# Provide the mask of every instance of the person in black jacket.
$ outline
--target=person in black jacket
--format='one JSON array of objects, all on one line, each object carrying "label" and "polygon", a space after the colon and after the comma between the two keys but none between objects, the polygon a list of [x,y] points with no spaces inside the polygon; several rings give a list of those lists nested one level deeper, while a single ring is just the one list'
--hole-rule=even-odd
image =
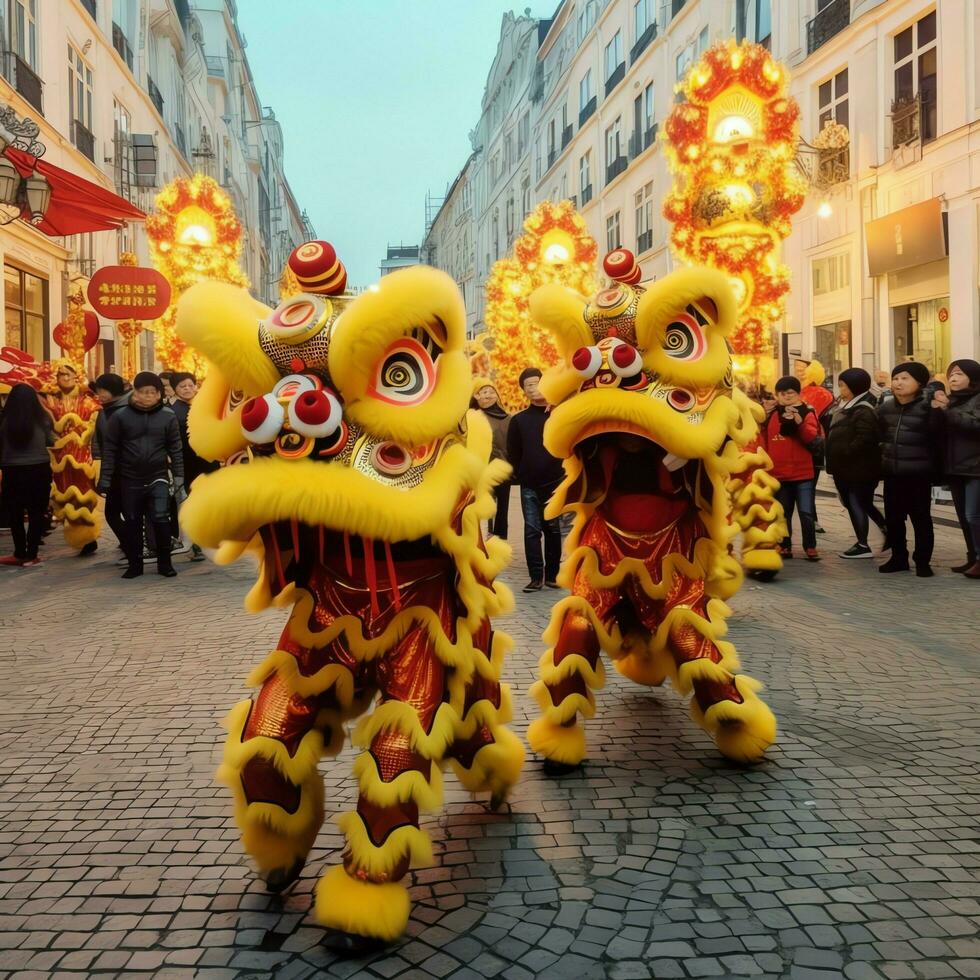
[{"label": "person in black jacket", "polygon": [[871,393],[871,376],[863,368],[853,367],[840,372],[838,379],[840,399],[833,412],[826,439],[827,470],[832,476],[841,501],[847,510],[855,535],[855,544],[839,555],[846,559],[872,558],[873,553],[868,544],[869,519],[884,533],[886,520],[874,503],[874,492],[880,478],[879,433],[875,399]]},{"label": "person in black jacket", "polygon": [[166,578],[176,575],[171,562],[169,510],[169,471],[172,470],[178,496],[182,492],[184,479],[182,450],[177,419],[172,410],[163,404],[163,384],[158,375],[141,371],[134,380],[134,389],[128,405],[111,417],[106,433],[98,490],[104,497],[111,486],[114,475],[118,471],[125,526],[125,548],[129,565],[123,578],[135,578],[143,574],[142,539],[141,531],[144,514],[148,514],[154,527],[158,573]]},{"label": "person in black jacket", "polygon": [[[189,439],[188,420],[192,402],[198,391],[197,379],[190,372],[174,372],[171,376],[171,381],[176,397],[171,407],[177,418],[180,434],[184,465],[185,487],[192,488],[194,480],[200,475],[212,472],[221,467],[218,462],[205,460],[197,454],[191,446]],[[203,561],[205,556],[199,546],[191,544],[191,561]]]},{"label": "person in black jacket", "polygon": [[931,405],[944,413],[944,469],[951,491],[957,515],[967,547],[967,562],[951,569],[972,579],[980,579],[980,363],[971,359],[959,359],[951,363],[947,371],[950,393],[936,391]]},{"label": "person in black jacket", "polygon": [[[109,422],[113,415],[128,404],[129,398],[124,378],[111,372],[99,376],[91,385],[97,399],[103,407],[97,416],[91,444],[93,459],[100,460]],[[117,474],[106,494],[104,509],[106,521],[118,540],[120,547],[125,548],[125,532],[118,478]]]},{"label": "person in black jacket", "polygon": [[930,564],[934,545],[934,536],[931,515],[931,486],[936,470],[935,455],[941,433],[941,410],[932,408],[929,370],[923,363],[911,361],[897,365],[892,372],[891,397],[886,398],[878,408],[878,413],[887,536],[892,550],[891,558],[878,568],[880,572],[887,573],[910,570],[906,532],[906,518],[911,520],[915,536],[914,561],[918,577],[932,577]]},{"label": "person in black jacket", "polygon": [[[507,457],[512,466],[514,481],[520,484],[524,531],[525,554],[530,579],[523,592],[540,591],[544,585],[556,589],[562,547],[560,519],[544,520],[544,509],[550,497],[564,477],[562,462],[546,451],[543,444],[543,430],[547,415],[547,404],[538,387],[541,371],[536,368],[526,368],[519,377],[519,385],[532,403],[528,408],[512,417],[507,436]],[[544,558],[541,549],[542,536],[544,540]]]}]

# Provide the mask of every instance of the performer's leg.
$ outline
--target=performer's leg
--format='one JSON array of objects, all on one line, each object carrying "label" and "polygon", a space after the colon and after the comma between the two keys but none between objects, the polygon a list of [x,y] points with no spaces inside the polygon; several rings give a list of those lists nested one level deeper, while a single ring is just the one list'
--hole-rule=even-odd
[{"label": "performer's leg", "polygon": [[[495,679],[476,672],[466,686],[464,703],[455,739],[447,754],[460,781],[471,793],[490,792],[492,809],[496,809],[503,801],[518,778],[524,759],[524,746],[505,726],[511,717],[510,693],[508,687]],[[492,646],[504,639],[491,633],[489,622],[485,623],[474,643],[486,653],[488,666],[494,662]]]},{"label": "performer's leg", "polygon": [[441,803],[441,778],[439,764],[454,736],[450,712],[436,714],[445,697],[445,668],[432,651],[430,638],[422,625],[410,630],[390,655],[378,661],[375,675],[382,698],[376,710],[359,724],[353,740],[367,749],[354,763],[360,790],[356,811],[344,814],[338,821],[347,839],[342,866],[331,868],[317,884],[315,913],[320,924],[369,940],[392,941],[404,931],[410,911],[408,892],[402,880],[410,868],[432,861],[429,837],[418,828],[420,808],[433,809]]},{"label": "performer's leg", "polygon": [[148,492],[151,522],[153,527],[156,546],[157,569],[160,574],[169,577],[176,574],[172,564],[171,551],[170,497],[168,484],[163,481],[157,481],[151,485]]},{"label": "performer's leg", "polygon": [[120,484],[120,494],[125,525],[124,548],[128,563],[128,569],[124,576],[130,578],[143,575],[143,529],[145,514],[144,488],[141,482],[124,480]]},{"label": "performer's leg", "polygon": [[776,723],[771,710],[756,694],[762,685],[751,677],[736,673],[739,664],[734,645],[720,639],[724,624],[709,620],[702,582],[679,577],[665,602],[664,621],[669,622],[667,644],[676,668],[675,684],[680,693],[687,694],[693,689],[691,713],[695,721],[713,736],[720,751],[730,759],[741,762],[759,762],[766,749],[775,739]]},{"label": "performer's leg", "polygon": [[[253,858],[270,890],[280,890],[298,876],[323,820],[323,782],[316,765],[321,755],[336,755],[342,746],[344,705],[349,705],[354,680],[346,666],[329,666],[333,684],[328,690],[304,696],[295,691],[307,679],[295,669],[285,669],[294,654],[279,650],[269,659],[278,658],[254,699],[241,702],[232,710],[226,722],[229,732],[218,777],[231,788],[235,801],[235,817],[242,834],[243,847]],[[291,646],[284,637],[283,646]]]},{"label": "performer's leg", "polygon": [[559,634],[553,649],[547,651],[539,662],[539,680],[530,688],[543,713],[528,729],[528,741],[534,751],[551,761],[570,766],[580,764],[587,754],[584,730],[576,720],[579,713],[588,718],[595,713],[595,700],[593,692],[604,686],[604,675],[600,657],[599,638],[589,618],[576,610],[563,613],[556,610],[556,614],[563,617]]}]

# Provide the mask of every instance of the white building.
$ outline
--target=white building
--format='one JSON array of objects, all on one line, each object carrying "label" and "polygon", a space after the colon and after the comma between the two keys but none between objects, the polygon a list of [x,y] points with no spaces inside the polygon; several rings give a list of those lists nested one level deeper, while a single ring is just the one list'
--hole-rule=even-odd
[{"label": "white building", "polygon": [[[0,23],[5,54],[0,66],[0,103],[38,123],[45,160],[111,190],[147,212],[159,187],[173,178],[200,170],[216,177],[229,191],[247,232],[242,262],[257,295],[274,301],[279,274],[290,247],[313,235],[284,178],[282,136],[271,110],[262,110],[248,66],[233,0],[9,0],[1,6]],[[118,232],[98,232],[54,240],[16,220],[0,228],[0,248],[6,281],[3,340],[41,359],[59,354],[51,332],[65,314],[67,292],[86,282],[96,268],[117,263],[120,252],[135,251],[142,265],[149,261],[142,223],[132,223]],[[113,324],[103,321],[99,345],[89,356],[88,371],[98,373],[122,362]],[[152,330],[141,334],[140,367],[153,366]]]},{"label": "white building", "polygon": [[[444,270],[453,277],[461,291],[467,311],[467,337],[474,338],[476,330],[476,257],[473,212],[473,177],[475,154],[471,155],[447,191],[444,199],[429,223],[421,247],[421,262]],[[482,283],[478,286],[482,292]]]},{"label": "white building", "polygon": [[980,205],[980,5],[974,0],[785,0],[773,6],[773,51],[792,68],[792,91],[802,108],[802,136],[810,142],[830,116],[848,127],[851,140],[826,199],[832,213],[826,218],[816,214],[821,197],[813,194],[797,217],[784,251],[793,276],[785,328],[784,353],[816,354],[833,371],[851,365],[886,369],[911,356],[926,363],[933,371],[943,371],[951,358],[980,356],[980,252],[978,248],[978,209]]}]

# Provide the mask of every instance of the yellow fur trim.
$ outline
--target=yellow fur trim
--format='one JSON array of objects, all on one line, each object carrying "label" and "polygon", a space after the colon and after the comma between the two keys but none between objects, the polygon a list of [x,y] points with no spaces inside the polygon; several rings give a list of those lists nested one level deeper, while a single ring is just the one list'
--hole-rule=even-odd
[{"label": "yellow fur trim", "polygon": [[562,725],[573,720],[579,714],[586,718],[592,718],[595,713],[595,700],[591,690],[587,689],[585,693],[572,693],[565,696],[559,705],[554,705],[549,688],[541,681],[537,681],[529,688],[529,693],[537,702],[545,718],[558,725]]},{"label": "yellow fur trim", "polygon": [[438,808],[442,801],[442,784],[441,771],[436,763],[430,763],[430,778],[428,782],[418,770],[409,770],[398,774],[393,780],[387,781],[382,779],[375,760],[370,752],[363,752],[354,762],[352,771],[359,784],[360,793],[376,806],[391,807],[411,800],[422,810],[431,811]]},{"label": "yellow fur trim", "polygon": [[241,410],[247,400],[244,396],[232,411],[226,412],[231,386],[219,368],[209,364],[208,374],[192,403],[188,419],[188,432],[191,445],[195,452],[203,458],[210,460],[223,460],[244,449],[248,444],[241,431]]},{"label": "yellow fur trim", "polygon": [[527,731],[528,744],[538,754],[554,761],[570,765],[577,765],[586,757],[586,742],[584,730],[581,725],[564,726],[553,722],[545,718],[539,718],[530,725]]},{"label": "yellow fur trim", "polygon": [[554,663],[553,649],[549,649],[540,657],[538,665],[538,677],[544,684],[555,685],[569,677],[576,675],[582,676],[589,688],[596,690],[602,689],[605,685],[605,675],[603,663],[599,658],[595,670],[585,657],[579,654],[569,654],[563,657],[559,665]]},{"label": "yellow fur trim", "polygon": [[298,858],[307,858],[322,823],[322,807],[319,820],[311,821],[304,831],[291,834],[281,833],[265,823],[253,819],[244,825],[239,824],[242,833],[241,838],[243,848],[254,860],[259,871],[263,875],[275,870],[291,868]]},{"label": "yellow fur trim", "polygon": [[63,530],[65,541],[71,548],[80,549],[90,542],[99,540],[99,526],[97,522],[87,523],[76,523],[69,520],[63,526]]},{"label": "yellow fur trim", "polygon": [[375,878],[385,875],[390,876],[407,855],[412,868],[427,866],[433,862],[431,844],[426,833],[416,827],[405,825],[391,831],[380,848],[372,842],[362,819],[358,813],[350,812],[338,816],[336,822],[347,838],[347,850],[354,868],[363,870]]},{"label": "yellow fur trim", "polygon": [[648,686],[660,686],[669,675],[669,671],[665,666],[661,658],[645,654],[633,653],[613,660],[613,665],[617,672],[636,683]]},{"label": "yellow fur trim", "polygon": [[757,547],[752,550],[743,553],[743,566],[750,571],[778,571],[784,566],[778,551],[773,549],[767,551]]},{"label": "yellow fur trim", "polygon": [[264,683],[266,679],[275,672],[291,692],[302,697],[309,697],[321,694],[332,688],[342,709],[348,707],[353,703],[354,681],[351,672],[343,665],[329,664],[310,676],[301,674],[295,657],[287,651],[277,650],[271,653],[261,665],[253,670],[246,680],[247,687],[257,687]]},{"label": "yellow fur trim", "polygon": [[367,749],[376,737],[384,732],[395,731],[406,737],[412,749],[427,759],[434,760],[441,759],[454,739],[459,722],[458,710],[449,704],[441,704],[437,710],[429,732],[424,731],[420,723],[416,709],[411,704],[393,700],[379,704],[370,715],[359,722],[352,736],[352,744]]},{"label": "yellow fur trim", "polygon": [[702,714],[695,698],[691,703],[691,714],[694,721],[712,735],[719,749],[726,757],[738,762],[751,763],[760,761],[768,747],[775,741],[777,730],[776,720],[770,708],[755,693],[762,688],[761,683],[746,675],[738,675],[734,678],[735,686],[744,700],[741,704],[726,700],[713,704]]},{"label": "yellow fur trim", "polygon": [[452,767],[459,780],[467,790],[473,793],[488,791],[492,794],[503,796],[516,783],[523,765],[525,754],[524,746],[511,731],[502,727],[493,730],[494,742],[483,746],[475,754],[470,768],[466,769],[455,759],[451,760]]},{"label": "yellow fur trim", "polygon": [[341,867],[333,867],[321,878],[316,887],[314,915],[322,926],[339,930],[346,933],[390,942],[398,938],[404,931],[408,922],[411,904],[406,888],[400,883],[375,884],[354,879]]}]

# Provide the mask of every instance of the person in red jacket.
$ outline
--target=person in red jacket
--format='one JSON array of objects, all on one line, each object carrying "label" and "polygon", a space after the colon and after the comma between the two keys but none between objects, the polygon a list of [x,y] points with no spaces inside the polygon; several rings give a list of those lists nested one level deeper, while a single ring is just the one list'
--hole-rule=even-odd
[{"label": "person in red jacket", "polygon": [[769,416],[764,431],[767,451],[773,463],[772,476],[779,480],[780,488],[776,495],[783,508],[787,524],[787,534],[782,543],[779,553],[785,558],[792,558],[792,521],[794,510],[799,512],[804,551],[808,560],[817,561],[820,557],[816,548],[815,475],[813,456],[809,447],[820,435],[820,426],[814,410],[801,399],[801,385],[797,378],[788,376],[780,379],[775,386],[777,406]]},{"label": "person in red jacket", "polygon": [[[801,399],[813,409],[824,436],[829,429],[830,419],[830,410],[835,400],[833,392],[825,386],[826,372],[821,362],[814,360],[797,359],[794,364],[794,374],[801,383]],[[819,475],[826,464],[822,447],[814,456],[814,501],[816,501],[815,490]],[[816,516],[816,506],[814,506],[815,528],[818,534],[825,533]]]}]

